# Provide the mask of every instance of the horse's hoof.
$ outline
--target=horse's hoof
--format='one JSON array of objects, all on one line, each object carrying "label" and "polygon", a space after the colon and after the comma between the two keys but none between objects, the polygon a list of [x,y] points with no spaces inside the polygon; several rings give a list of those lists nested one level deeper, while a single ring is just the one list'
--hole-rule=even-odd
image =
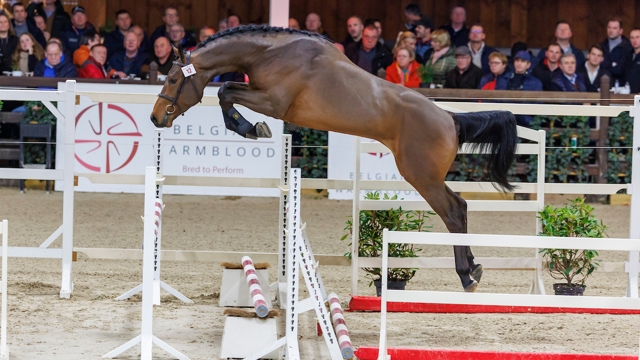
[{"label": "horse's hoof", "polygon": [[471,284],[464,288],[464,291],[467,292],[475,292],[478,286],[478,282],[474,280],[473,281]]},{"label": "horse's hoof", "polygon": [[255,124],[255,131],[258,138],[270,138],[272,137],[272,133],[270,129],[266,123],[264,122],[260,122]]},{"label": "horse's hoof", "polygon": [[472,278],[479,283],[481,280],[483,273],[483,267],[481,264],[477,264],[472,270],[470,273],[471,278]]},{"label": "horse's hoof", "polygon": [[258,137],[250,133],[246,133],[248,134],[245,134],[245,138],[255,140],[259,139],[258,138]]}]

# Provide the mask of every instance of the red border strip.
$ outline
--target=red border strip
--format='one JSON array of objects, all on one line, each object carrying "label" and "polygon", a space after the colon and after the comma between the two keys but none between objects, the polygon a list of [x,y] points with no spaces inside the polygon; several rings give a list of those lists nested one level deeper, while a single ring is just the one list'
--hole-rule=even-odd
[{"label": "red border strip", "polygon": [[[638,360],[637,356],[633,355],[591,354],[542,353],[501,352],[487,351],[452,350],[444,349],[422,349],[400,348],[388,348],[388,353],[393,360],[420,360],[435,359],[458,360]],[[367,347],[361,346],[355,352],[356,357],[360,360],[377,360],[379,351],[377,347]]]},{"label": "red border strip", "polygon": [[[616,314],[621,315],[640,314],[640,310],[606,309],[566,308],[558,307],[536,307],[514,306],[486,305],[467,305],[445,304],[433,304],[402,302],[389,302],[387,305],[387,312],[439,313],[536,313],[540,314],[545,313],[571,313],[594,314]],[[349,305],[348,311],[364,311],[379,312],[381,305],[381,298],[372,296],[352,296]]]}]

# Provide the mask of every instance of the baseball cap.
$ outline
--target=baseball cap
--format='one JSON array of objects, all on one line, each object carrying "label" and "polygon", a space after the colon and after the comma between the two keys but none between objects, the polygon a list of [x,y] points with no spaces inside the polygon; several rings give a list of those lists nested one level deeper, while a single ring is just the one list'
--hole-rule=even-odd
[{"label": "baseball cap", "polygon": [[432,20],[430,18],[426,17],[421,17],[420,19],[414,22],[415,27],[422,25],[423,26],[432,30],[434,29],[434,24]]},{"label": "baseball cap", "polygon": [[514,58],[515,59],[521,59],[530,62],[531,58],[530,59],[530,55],[527,51],[521,50],[522,51],[518,51]]},{"label": "baseball cap", "polygon": [[472,56],[472,54],[470,50],[467,46],[461,46],[455,49],[455,56]]},{"label": "baseball cap", "polygon": [[81,12],[86,14],[84,7],[80,6],[75,6],[72,10],[72,15],[78,12]]}]

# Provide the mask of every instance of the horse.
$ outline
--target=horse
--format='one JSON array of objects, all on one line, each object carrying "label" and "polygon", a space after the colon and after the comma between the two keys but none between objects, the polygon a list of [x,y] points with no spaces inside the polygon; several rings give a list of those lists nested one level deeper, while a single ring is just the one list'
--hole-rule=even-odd
[{"label": "horse", "polygon": [[[265,129],[250,129],[233,105],[239,104],[259,113],[299,126],[348,134],[377,140],[389,148],[393,154],[400,173],[419,193],[440,217],[451,233],[467,233],[467,203],[444,183],[445,178],[462,143],[467,143],[485,155],[485,175],[502,191],[512,191],[514,187],[508,182],[507,173],[514,160],[517,140],[516,121],[512,113],[504,111],[490,111],[471,113],[451,113],[441,109],[418,92],[386,81],[359,68],[328,40],[314,33],[265,25],[236,27],[213,35],[185,54],[174,48],[177,59],[171,69],[150,117],[156,127],[171,127],[175,119],[201,100],[205,86],[217,75],[230,72],[247,73],[250,83],[226,82],[219,89],[218,96],[227,127],[248,137],[271,136]],[[475,292],[482,275],[482,265],[474,263],[474,257],[469,246],[454,246],[455,267],[465,292]]]}]

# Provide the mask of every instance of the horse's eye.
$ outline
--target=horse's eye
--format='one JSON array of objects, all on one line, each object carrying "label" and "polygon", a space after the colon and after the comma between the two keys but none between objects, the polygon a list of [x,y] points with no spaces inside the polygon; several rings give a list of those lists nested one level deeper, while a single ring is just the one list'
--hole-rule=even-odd
[{"label": "horse's eye", "polygon": [[173,84],[177,83],[177,79],[170,78],[169,81],[170,84]]}]

